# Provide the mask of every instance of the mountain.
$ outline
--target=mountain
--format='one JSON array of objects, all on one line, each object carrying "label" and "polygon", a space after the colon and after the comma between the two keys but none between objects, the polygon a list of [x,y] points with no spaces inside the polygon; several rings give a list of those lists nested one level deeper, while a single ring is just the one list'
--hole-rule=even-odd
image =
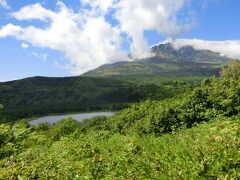
[{"label": "mountain", "polygon": [[197,50],[193,48],[195,47],[189,46],[184,46],[179,48],[175,48],[171,43],[167,43],[165,44],[160,44],[152,47],[152,52],[158,57],[160,57],[168,59],[183,61],[197,62],[202,63],[206,62],[207,63],[211,63],[224,64],[228,63],[229,59],[228,57],[222,56],[218,53],[213,52],[208,50]]},{"label": "mountain", "polygon": [[[120,62],[112,64],[104,65],[81,76],[75,77],[56,78],[40,77],[29,78],[10,82],[0,83],[0,104],[4,104],[4,109],[3,114],[7,115],[11,115],[18,118],[23,117],[27,117],[33,115],[41,115],[53,113],[59,113],[85,111],[106,110],[113,110],[120,109],[127,106],[132,103],[138,102],[145,99],[162,99],[171,97],[196,85],[194,77],[201,77],[216,75],[219,73],[221,64],[227,64],[230,59],[210,51],[196,50],[192,47],[188,46],[179,49],[175,49],[171,44],[167,43],[152,47],[152,51],[155,55],[149,58],[136,60],[132,62]],[[177,77],[189,77],[190,81],[175,81]],[[167,79],[173,77],[170,81]]]},{"label": "mountain", "polygon": [[168,89],[154,85],[140,85],[128,82],[117,80],[103,78],[85,77],[81,77],[76,77],[53,78],[45,77],[34,77],[10,82],[0,83],[0,102],[4,107],[4,114],[14,116],[19,118],[26,117],[33,115],[40,115],[52,113],[58,113],[103,110],[111,110],[120,109],[127,106],[131,103],[139,102],[141,100],[150,98],[161,99],[172,96],[176,91],[172,92]]},{"label": "mountain", "polygon": [[[213,179],[226,179],[239,180],[240,174],[240,70],[240,62],[234,61],[229,69],[224,69],[222,78],[213,78],[203,82],[201,87],[193,91],[189,91],[183,95],[162,101],[150,100],[137,104],[116,113],[111,118],[103,117],[96,117],[78,122],[69,117],[53,125],[41,124],[37,126],[32,126],[26,121],[20,121],[14,124],[6,123],[0,124],[0,179],[44,179],[58,179],[94,179],[157,179],[161,180],[180,179]],[[56,79],[49,79],[53,84]]]},{"label": "mountain", "polygon": [[170,42],[165,44],[160,44],[152,47],[153,56],[149,58],[142,59],[138,59],[131,62],[116,62],[118,63],[104,65],[94,70],[88,72],[83,75],[86,76],[94,77],[109,76],[141,76],[151,75],[168,77],[198,76],[207,76],[218,75],[221,65],[224,64],[224,65],[228,64],[231,59],[220,55],[220,54],[207,50],[197,50],[190,46],[186,46],[176,49]]}]

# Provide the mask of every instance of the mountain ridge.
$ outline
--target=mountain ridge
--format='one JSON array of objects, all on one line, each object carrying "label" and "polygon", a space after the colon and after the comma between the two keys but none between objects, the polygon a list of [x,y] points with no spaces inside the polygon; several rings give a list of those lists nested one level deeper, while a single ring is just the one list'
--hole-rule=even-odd
[{"label": "mountain ridge", "polygon": [[184,46],[177,49],[170,43],[160,44],[152,47],[151,50],[154,56],[147,58],[141,59],[137,59],[130,62],[124,61],[111,64],[106,64],[84,74],[83,76],[99,77],[110,76],[145,75],[172,76],[178,77],[179,76],[209,76],[218,75],[221,69],[221,65],[227,65],[231,60],[229,57],[222,56],[218,53],[213,52],[208,50],[197,50],[190,46]]},{"label": "mountain ridge", "polygon": [[[196,49],[192,46],[188,45],[189,46],[185,46],[177,47],[173,45],[175,44],[170,43],[166,43],[164,44],[160,44],[156,45],[151,48],[151,51],[158,56],[162,57],[180,59],[184,60],[183,59],[190,61],[196,61],[203,62],[207,60],[207,58],[211,60],[212,63],[214,60],[218,62],[226,63],[230,58],[220,55],[220,53],[215,52],[208,50],[200,50]],[[202,57],[201,59],[199,58]]]}]

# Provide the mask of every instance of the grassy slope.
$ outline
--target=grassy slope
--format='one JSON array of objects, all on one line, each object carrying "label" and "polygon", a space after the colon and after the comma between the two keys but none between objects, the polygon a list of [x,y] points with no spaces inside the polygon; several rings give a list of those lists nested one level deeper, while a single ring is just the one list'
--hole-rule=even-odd
[{"label": "grassy slope", "polygon": [[123,76],[133,76],[131,75],[140,76],[145,76],[147,75],[163,77],[189,77],[196,76],[200,77],[217,75],[219,73],[222,62],[215,62],[210,60],[207,62],[203,61],[203,60],[199,62],[194,60],[190,60],[182,59],[180,60],[176,58],[171,59],[157,56],[145,59],[138,60],[131,62],[120,62],[113,64],[104,65],[94,70],[88,72],[84,74],[84,76],[95,77]]},{"label": "grassy slope", "polygon": [[54,127],[47,132],[34,130],[32,127],[28,128],[22,123],[17,124],[12,127],[5,125],[0,125],[1,132],[10,132],[14,129],[16,132],[15,144],[11,143],[5,144],[0,150],[0,152],[7,151],[12,153],[11,157],[0,158],[0,179],[21,178],[34,178],[38,177],[41,179],[57,178],[66,179],[85,179],[92,178],[96,179],[100,178],[109,179],[204,179],[228,179],[240,177],[240,117],[238,116],[231,119],[221,118],[212,122],[202,124],[190,129],[177,132],[173,134],[164,135],[160,137],[150,136],[140,136],[133,134],[125,135],[116,133],[112,135],[107,131],[94,129],[84,133],[77,128],[71,133],[62,137],[57,141],[49,138],[49,134],[53,133]]}]

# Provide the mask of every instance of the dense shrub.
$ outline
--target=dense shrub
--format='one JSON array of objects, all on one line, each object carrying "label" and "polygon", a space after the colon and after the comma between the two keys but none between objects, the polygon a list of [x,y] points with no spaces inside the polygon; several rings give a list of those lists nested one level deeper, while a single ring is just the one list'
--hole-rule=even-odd
[{"label": "dense shrub", "polygon": [[62,136],[66,136],[73,133],[75,131],[79,124],[74,120],[70,118],[63,120],[57,123],[51,128],[49,132],[48,132],[50,137],[54,140],[59,140]]},{"label": "dense shrub", "polygon": [[32,127],[24,120],[14,124],[0,124],[0,179],[240,179],[240,101],[239,84],[240,66],[238,60],[229,68],[224,68],[220,78],[215,77],[204,81],[201,86],[193,91],[172,99],[161,101],[148,100],[117,113],[112,118],[98,117],[79,123],[71,119],[66,119],[51,126],[44,124]]},{"label": "dense shrub", "polygon": [[[196,89],[194,93],[189,97],[187,105],[192,106],[192,111],[200,115],[200,119],[205,119],[212,115],[212,116],[222,114],[220,115],[230,116],[238,114],[240,111],[240,61],[233,61],[230,67],[228,68],[223,67],[220,78],[216,78],[216,77],[205,80],[200,88]],[[195,118],[198,119],[198,117]]]},{"label": "dense shrub", "polygon": [[[222,118],[213,122],[201,124],[196,127],[173,134],[162,135],[161,137],[151,136],[140,136],[133,134],[124,135],[117,133],[111,134],[111,131],[97,130],[89,130],[86,134],[79,131],[80,125],[74,131],[70,131],[65,135],[61,134],[61,138],[57,140],[50,138],[48,134],[57,127],[52,127],[46,132],[34,130],[22,124],[10,125],[1,125],[1,130],[7,132],[15,130],[17,139],[14,141],[8,139],[0,150],[0,152],[5,155],[0,157],[0,179],[226,179],[236,179],[240,177],[239,145],[240,141],[240,116],[230,118]],[[66,120],[67,124],[71,121]],[[24,134],[24,138],[17,138],[23,136]]]},{"label": "dense shrub", "polygon": [[131,132],[137,133],[142,135],[145,134],[151,134],[160,135],[174,131],[180,128],[188,127],[189,128],[196,124],[200,123],[204,121],[206,122],[218,116],[232,116],[240,113],[240,68],[235,68],[240,66],[240,62],[235,60],[229,68],[223,68],[221,78],[214,77],[206,80],[202,83],[201,87],[197,88],[192,92],[188,92],[180,96],[173,99],[169,99],[162,101],[146,101],[140,104],[133,105],[132,107],[122,111],[112,118],[108,127],[106,127],[115,133],[117,132],[125,134]]}]

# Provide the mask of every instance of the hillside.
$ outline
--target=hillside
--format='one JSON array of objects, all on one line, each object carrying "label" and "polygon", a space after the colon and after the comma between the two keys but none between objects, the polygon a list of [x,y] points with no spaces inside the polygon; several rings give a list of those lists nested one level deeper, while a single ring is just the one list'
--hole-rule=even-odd
[{"label": "hillside", "polygon": [[221,56],[218,54],[210,51],[202,50],[196,50],[190,46],[186,46],[179,49],[175,49],[172,44],[168,43],[166,44],[160,44],[156,46],[152,47],[153,57],[142,59],[137,60],[130,62],[116,62],[118,63],[104,65],[92,71],[86,73],[84,76],[96,77],[107,76],[112,76],[110,77],[119,76],[150,76],[177,77],[195,76],[204,77],[208,76],[219,75],[220,68],[223,63],[225,65],[229,63],[230,59],[226,57]]},{"label": "hillside", "polygon": [[150,85],[140,85],[132,83],[116,80],[101,78],[79,77],[53,78],[39,77],[30,78],[3,83],[0,83],[0,102],[4,107],[4,113],[13,116],[20,118],[33,115],[39,115],[53,113],[58,113],[100,110],[112,110],[121,109],[132,103],[138,102],[142,100],[150,98],[159,99],[163,99],[167,97],[171,97],[182,89],[171,88],[162,86]]},{"label": "hillside", "polygon": [[126,179],[239,179],[240,175],[240,97],[240,63],[235,61],[230,68],[222,70],[220,78],[212,78],[204,80],[201,86],[178,97],[161,101],[148,100],[119,112],[112,117],[96,117],[79,123],[71,119],[67,119],[52,126],[41,124],[37,126],[30,126],[26,120],[13,124],[0,124],[0,179]]},{"label": "hillside", "polygon": [[43,115],[53,113],[59,113],[83,111],[108,110],[113,110],[122,109],[132,103],[139,102],[145,99],[161,99],[168,98],[192,88],[198,85],[203,78],[215,75],[219,75],[220,68],[222,64],[228,64],[230,59],[210,51],[196,50],[189,46],[178,49],[174,48],[171,43],[162,44],[152,47],[152,51],[155,55],[150,58],[138,60],[131,62],[120,62],[108,65],[104,65],[79,77],[54,78],[40,77],[36,77],[4,83],[0,83],[0,103],[4,105],[4,114],[22,118],[34,115]]}]

